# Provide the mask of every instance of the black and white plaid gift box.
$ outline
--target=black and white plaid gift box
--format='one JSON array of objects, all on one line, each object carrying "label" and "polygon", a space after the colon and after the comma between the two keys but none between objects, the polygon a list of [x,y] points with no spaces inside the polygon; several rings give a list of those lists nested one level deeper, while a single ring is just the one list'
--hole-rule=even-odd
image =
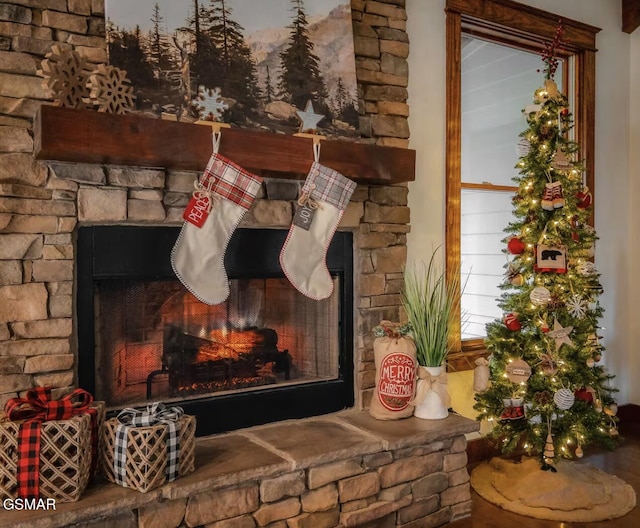
[{"label": "black and white plaid gift box", "polygon": [[143,492],[147,492],[194,470],[195,430],[195,417],[184,414],[180,407],[166,408],[160,401],[147,405],[146,410],[128,408],[121,411],[117,417],[106,421],[103,431],[102,469],[108,481]]}]

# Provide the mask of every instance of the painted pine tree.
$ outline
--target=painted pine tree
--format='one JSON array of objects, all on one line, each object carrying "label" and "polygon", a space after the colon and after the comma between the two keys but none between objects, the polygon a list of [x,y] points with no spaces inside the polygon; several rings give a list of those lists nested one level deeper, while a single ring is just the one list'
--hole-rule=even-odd
[{"label": "painted pine tree", "polygon": [[109,23],[107,30],[108,34],[108,51],[110,64],[126,71],[138,97],[140,90],[154,85],[154,72],[149,62],[139,25],[133,31],[129,31],[121,29]]},{"label": "painted pine tree", "polygon": [[258,83],[256,66],[244,36],[244,29],[233,17],[233,11],[228,0],[211,0],[207,3],[194,0],[191,7],[192,15],[187,17],[185,26],[177,29],[182,34],[188,36],[189,60],[192,87],[195,92],[200,85],[212,90],[219,87],[223,97],[234,100],[239,105],[232,105],[230,120],[240,123],[257,107],[262,95]]},{"label": "painted pine tree", "polygon": [[[228,0],[210,0],[211,7],[206,11],[205,24],[208,37],[219,54],[219,62],[216,63],[211,72],[215,87],[221,88],[223,96],[234,98],[246,109],[255,108],[261,95],[258,85],[256,67],[244,37],[244,29],[232,16],[232,9]],[[209,89],[214,87],[205,84]]]},{"label": "painted pine tree", "polygon": [[570,138],[573,122],[567,98],[558,89],[553,77],[559,63],[554,53],[560,44],[561,26],[555,39],[543,51],[545,84],[534,92],[533,104],[524,109],[527,127],[520,135],[518,173],[514,180],[519,185],[513,200],[515,219],[506,227],[505,252],[508,257],[507,273],[499,303],[505,317],[487,325],[486,347],[490,352],[490,383],[487,389],[477,394],[475,408],[479,413],[478,419],[488,419],[493,425],[491,436],[499,442],[503,452],[522,450],[540,455],[543,469],[553,469],[553,460],[559,457],[582,457],[582,447],[595,442],[613,446],[617,435],[616,405],[613,397],[612,378],[600,363],[603,351],[598,332],[598,322],[603,312],[599,300],[602,290],[597,269],[592,261],[596,232],[588,225],[592,204],[592,196],[584,184],[584,167],[580,159],[579,145]]},{"label": "painted pine tree", "polygon": [[328,94],[321,73],[319,64],[320,58],[315,54],[313,42],[309,39],[308,22],[302,0],[292,0],[292,23],[288,26],[290,31],[288,40],[284,49],[280,54],[282,69],[278,90],[294,105],[300,109],[305,108],[307,101],[312,100],[315,111],[326,115],[330,112],[326,101]]},{"label": "painted pine tree", "polygon": [[165,22],[164,18],[160,13],[159,5],[156,1],[153,8],[151,18],[152,28],[148,35],[148,59],[153,68],[156,72],[156,77],[161,77],[161,73],[172,70],[176,68],[174,53],[168,36],[165,30]]}]

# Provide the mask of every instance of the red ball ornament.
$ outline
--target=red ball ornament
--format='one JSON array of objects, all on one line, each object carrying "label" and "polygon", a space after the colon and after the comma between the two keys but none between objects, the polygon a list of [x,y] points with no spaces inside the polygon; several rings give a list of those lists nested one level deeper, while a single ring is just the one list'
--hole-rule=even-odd
[{"label": "red ball ornament", "polygon": [[512,237],[507,244],[507,248],[510,253],[516,255],[521,254],[525,251],[525,246],[524,242],[520,239],[516,237]]},{"label": "red ball ornament", "polygon": [[503,320],[506,327],[510,330],[515,332],[521,330],[521,324],[516,313],[511,313],[506,315],[505,315]]},{"label": "red ball ornament", "polygon": [[594,400],[592,391],[589,391],[587,388],[583,387],[583,388],[576,390],[574,394],[575,394],[575,398],[578,400],[584,401],[588,403],[593,403]]},{"label": "red ball ornament", "polygon": [[583,209],[589,208],[592,205],[593,197],[587,186],[583,191],[579,191],[576,195],[577,203],[577,207]]}]

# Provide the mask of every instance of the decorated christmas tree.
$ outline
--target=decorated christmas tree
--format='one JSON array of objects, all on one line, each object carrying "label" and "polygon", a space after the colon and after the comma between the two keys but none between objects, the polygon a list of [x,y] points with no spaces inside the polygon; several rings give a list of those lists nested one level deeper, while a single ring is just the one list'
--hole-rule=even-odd
[{"label": "decorated christmas tree", "polygon": [[602,292],[597,269],[593,262],[596,233],[588,223],[593,198],[585,184],[585,175],[578,144],[570,138],[573,121],[566,96],[558,90],[553,78],[559,62],[555,54],[560,44],[562,31],[560,26],[555,38],[542,52],[545,78],[543,86],[535,91],[532,104],[524,109],[527,127],[520,135],[518,173],[514,178],[518,188],[513,200],[513,220],[505,229],[506,274],[499,303],[505,317],[487,324],[486,347],[491,354],[489,362],[490,382],[487,388],[476,395],[475,409],[493,425],[491,436],[499,442],[504,453],[520,450],[541,456],[542,469],[554,469],[553,462],[558,457],[582,457],[582,447],[595,442],[611,446],[616,443],[616,406],[611,385],[612,377],[601,363],[603,348],[598,324],[603,312],[598,300]]}]

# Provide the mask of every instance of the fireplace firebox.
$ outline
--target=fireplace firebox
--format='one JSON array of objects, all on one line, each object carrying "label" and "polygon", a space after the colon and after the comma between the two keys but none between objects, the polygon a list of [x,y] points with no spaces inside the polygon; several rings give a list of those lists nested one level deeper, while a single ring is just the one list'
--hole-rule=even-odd
[{"label": "fireplace firebox", "polygon": [[124,407],[139,406],[155,400],[180,406],[197,417],[197,435],[206,435],[280,420],[325,414],[354,405],[353,342],[353,248],[351,232],[336,232],[327,254],[327,262],[334,284],[333,296],[321,301],[310,300],[292,287],[280,268],[278,256],[287,234],[286,230],[240,228],[233,234],[224,257],[231,292],[226,302],[211,307],[197,300],[175,277],[168,258],[180,228],[152,226],[113,226],[80,226],[77,241],[77,317],[79,385],[106,402],[112,415]]}]

